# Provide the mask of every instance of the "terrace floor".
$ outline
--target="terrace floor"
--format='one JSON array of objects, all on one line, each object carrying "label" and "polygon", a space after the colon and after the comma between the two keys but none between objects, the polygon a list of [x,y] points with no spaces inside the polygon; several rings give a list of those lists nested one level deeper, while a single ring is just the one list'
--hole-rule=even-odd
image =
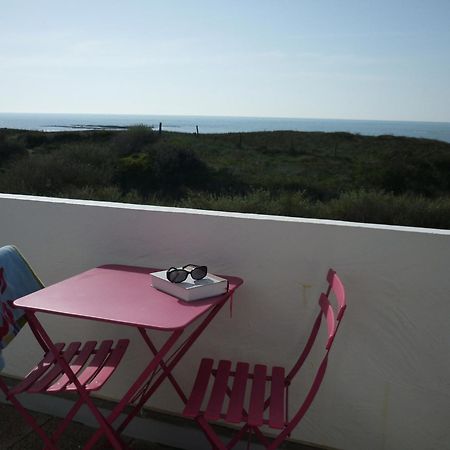
[{"label": "terrace floor", "polygon": [[[34,450],[42,447],[42,442],[33,430],[27,426],[20,415],[12,406],[0,402],[0,448],[3,450]],[[60,450],[68,450],[81,449],[92,433],[93,429],[79,423],[73,422],[69,427],[60,442]],[[170,450],[175,448],[159,444],[153,443],[135,439],[125,438],[124,440],[130,449],[141,450]],[[56,428],[61,419],[42,413],[33,413],[33,415],[41,426],[49,433]],[[110,445],[106,440],[102,440],[94,447],[96,450],[109,449]]]},{"label": "terrace floor", "polygon": [[[20,415],[11,405],[0,402],[0,450],[34,450],[42,447],[42,442],[33,430],[25,423]],[[70,450],[81,449],[93,432],[93,428],[82,424],[78,422],[73,421],[65,432],[59,443],[59,449],[64,450]],[[180,450],[180,448],[139,439],[135,439],[125,436],[124,441],[129,448],[135,450]],[[51,433],[62,419],[44,413],[34,412],[33,415],[46,432]],[[286,450],[318,450],[314,447],[291,442],[285,442],[280,448]],[[95,445],[94,450],[104,450],[112,448],[106,439],[105,439],[100,441]],[[262,447],[253,443],[250,448],[257,450],[261,449]],[[247,443],[242,442],[238,445],[238,449],[247,447]],[[187,448],[196,448],[191,441]],[[230,435],[228,431],[221,430],[222,434]]]},{"label": "terrace floor", "polygon": [[[209,449],[209,445],[206,439],[195,422],[170,414],[164,413],[146,408],[144,414],[140,417],[135,417],[127,429],[130,433],[129,437],[122,434],[122,439],[130,450],[202,450]],[[25,450],[42,448],[43,444],[39,437],[26,423],[18,412],[4,398],[0,391],[0,450]],[[72,404],[73,396],[51,396],[39,394],[37,395],[25,395],[20,397],[21,402],[36,419],[39,425],[50,435],[56,428],[68,410],[67,406]],[[81,412],[80,418],[84,423],[77,421],[77,415],[65,431],[58,444],[59,450],[73,450],[82,448],[92,434],[94,430],[90,425],[97,422],[92,417],[90,422],[86,420],[86,415]],[[286,442],[279,448],[285,450],[318,450],[318,447],[296,442]],[[232,437],[234,431],[221,425],[213,424],[214,429],[226,442]],[[112,409],[114,403],[107,400],[91,397],[95,404],[101,409],[103,414],[108,410]],[[102,439],[94,446],[93,450],[104,450],[111,449],[111,445],[107,439]],[[11,387],[18,381],[14,378],[3,376],[3,380]],[[247,449],[247,439],[235,445],[236,450]],[[262,446],[252,441],[251,450],[263,450]],[[92,416],[88,411],[87,415]],[[130,436],[139,436],[134,438]]]}]

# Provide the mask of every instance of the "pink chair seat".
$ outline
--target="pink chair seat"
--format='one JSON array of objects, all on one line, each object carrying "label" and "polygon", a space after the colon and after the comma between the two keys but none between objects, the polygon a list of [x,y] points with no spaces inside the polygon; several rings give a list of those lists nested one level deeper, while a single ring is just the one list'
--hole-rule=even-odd
[{"label": "pink chair seat", "polygon": [[[70,366],[80,383],[88,391],[99,390],[111,376],[120,362],[129,344],[129,340],[122,339],[114,346],[113,340],[106,340],[97,345],[97,341],[88,341],[83,345],[79,342],[74,342],[69,344],[59,343],[56,347]],[[42,359],[29,373],[23,380],[10,390],[10,394],[15,395],[25,392],[30,393],[76,391],[75,385],[69,379],[55,359],[51,352],[47,352]]]},{"label": "pink chair seat", "polygon": [[[192,418],[203,415],[206,420],[211,421],[222,419],[230,423],[240,423],[245,422],[252,426],[266,425],[275,429],[282,429],[285,424],[285,373],[284,368],[280,367],[269,368],[264,365],[258,364],[251,368],[249,364],[239,361],[233,371],[231,361],[223,360],[219,361],[216,369],[213,369],[213,359],[206,358],[201,361],[199,370],[189,399],[182,415]],[[266,394],[270,394],[269,409],[265,408],[264,398]],[[212,385],[212,390],[208,391],[208,385]],[[224,401],[228,394],[230,401]]]}]

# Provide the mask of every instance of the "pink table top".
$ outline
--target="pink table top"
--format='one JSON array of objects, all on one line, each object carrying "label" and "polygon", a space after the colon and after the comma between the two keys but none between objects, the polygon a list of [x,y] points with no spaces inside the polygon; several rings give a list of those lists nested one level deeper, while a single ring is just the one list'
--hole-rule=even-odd
[{"label": "pink table top", "polygon": [[171,330],[182,329],[222,301],[226,300],[243,281],[240,278],[220,275],[229,280],[229,292],[215,297],[192,302],[186,302],[152,288],[150,273],[159,269],[117,265],[105,265],[87,271],[55,284],[16,300],[14,304],[18,307],[35,311],[110,322],[140,327],[162,330]]}]

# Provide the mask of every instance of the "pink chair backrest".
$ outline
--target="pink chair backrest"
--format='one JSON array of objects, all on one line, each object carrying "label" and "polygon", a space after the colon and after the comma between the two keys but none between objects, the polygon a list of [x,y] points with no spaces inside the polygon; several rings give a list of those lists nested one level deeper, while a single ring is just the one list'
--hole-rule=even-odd
[{"label": "pink chair backrest", "polygon": [[[287,376],[289,382],[293,379],[300,369],[308,356],[317,338],[319,330],[322,326],[322,319],[325,318],[327,329],[327,337],[326,348],[327,354],[331,347],[338,329],[341,320],[345,311],[346,307],[345,290],[342,282],[333,269],[329,269],[327,276],[328,286],[326,294],[322,293],[319,298],[320,310],[315,321],[312,331],[303,350],[295,364],[292,368]],[[329,298],[332,292],[336,299],[337,307],[336,314]]]},{"label": "pink chair backrest", "polygon": [[[299,358],[286,377],[286,386],[288,386],[304,364],[314,344],[320,328],[322,328],[322,324],[324,317],[326,322],[327,332],[327,336],[326,351],[317,371],[312,384],[307,394],[303,403],[297,412],[289,422],[287,426],[279,436],[274,440],[269,448],[274,450],[289,435],[305,414],[312,403],[319,389],[325,374],[328,362],[328,355],[346,308],[346,299],[344,286],[334,270],[330,269],[327,274],[328,288],[325,294],[323,292],[319,298],[320,310],[316,318],[312,331],[304,348]],[[337,304],[335,309],[330,302],[330,294],[334,295]]]},{"label": "pink chair backrest", "polygon": [[[320,294],[319,303],[327,324],[328,338],[326,346],[327,351],[331,348],[333,341],[346,308],[346,299],[345,290],[342,282],[334,270],[330,269],[327,275],[327,280],[329,285],[326,294]],[[333,292],[337,305],[336,312],[330,301],[330,296]]]}]

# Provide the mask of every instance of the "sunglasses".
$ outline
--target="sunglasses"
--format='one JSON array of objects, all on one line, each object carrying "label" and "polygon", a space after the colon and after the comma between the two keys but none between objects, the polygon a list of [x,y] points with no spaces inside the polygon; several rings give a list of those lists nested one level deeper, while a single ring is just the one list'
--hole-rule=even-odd
[{"label": "sunglasses", "polygon": [[195,280],[199,280],[207,276],[207,266],[200,266],[189,264],[182,267],[183,268],[178,268],[172,267],[168,269],[166,274],[169,281],[173,283],[180,283],[186,280],[189,274]]}]

